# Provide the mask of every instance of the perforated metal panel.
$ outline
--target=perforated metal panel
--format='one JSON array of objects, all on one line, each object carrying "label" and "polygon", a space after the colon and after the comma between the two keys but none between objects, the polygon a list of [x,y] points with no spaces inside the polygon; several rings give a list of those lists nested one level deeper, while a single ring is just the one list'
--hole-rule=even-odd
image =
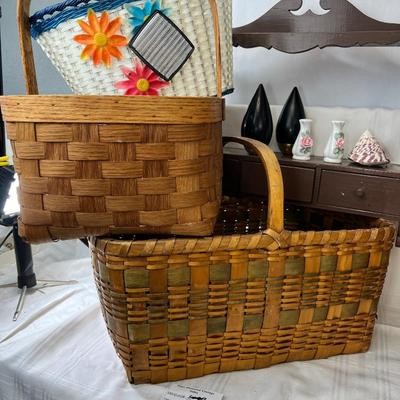
[{"label": "perforated metal panel", "polygon": [[162,12],[156,11],[147,21],[131,41],[129,46],[142,61],[161,77],[169,82],[174,76],[184,65],[193,53],[195,47],[180,29],[167,17]]}]

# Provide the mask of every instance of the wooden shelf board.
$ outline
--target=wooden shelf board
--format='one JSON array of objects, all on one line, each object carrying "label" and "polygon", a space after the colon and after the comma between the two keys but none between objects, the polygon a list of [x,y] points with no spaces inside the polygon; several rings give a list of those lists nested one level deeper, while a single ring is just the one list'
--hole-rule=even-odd
[{"label": "wooden shelf board", "polygon": [[377,46],[391,46],[400,44],[400,24],[391,24],[375,20],[367,16],[346,0],[321,0],[321,7],[329,12],[323,15],[318,15],[309,11],[302,15],[294,15],[302,6],[302,0],[282,0],[263,16],[251,23],[233,30],[233,46],[238,47],[250,48],[257,47],[273,48],[288,53],[299,53],[308,51],[315,48],[338,47]]}]

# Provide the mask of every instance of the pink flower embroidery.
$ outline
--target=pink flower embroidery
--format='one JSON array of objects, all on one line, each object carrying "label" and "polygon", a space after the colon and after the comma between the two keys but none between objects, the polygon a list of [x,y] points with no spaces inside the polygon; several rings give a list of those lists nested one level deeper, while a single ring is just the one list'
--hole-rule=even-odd
[{"label": "pink flower embroidery", "polygon": [[345,139],[341,137],[339,138],[338,138],[336,142],[336,146],[340,151],[344,150],[345,144]]},{"label": "pink flower embroidery", "polygon": [[169,83],[163,80],[147,66],[140,63],[141,62],[135,62],[135,69],[131,69],[123,66],[120,68],[128,80],[126,80],[115,83],[114,86],[119,89],[125,90],[125,95],[150,96],[159,96],[159,90],[169,85]]},{"label": "pink flower embroidery", "polygon": [[304,136],[301,140],[301,147],[305,148],[309,148],[313,147],[314,143],[313,139],[309,136]]}]

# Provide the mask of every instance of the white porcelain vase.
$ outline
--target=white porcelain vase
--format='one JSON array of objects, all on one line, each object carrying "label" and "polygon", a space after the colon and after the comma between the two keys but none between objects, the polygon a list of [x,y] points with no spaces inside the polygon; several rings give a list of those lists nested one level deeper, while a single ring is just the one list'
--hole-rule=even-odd
[{"label": "white porcelain vase", "polygon": [[324,153],[324,161],[328,163],[341,164],[343,159],[345,150],[345,136],[343,130],[345,125],[345,121],[332,121],[333,129],[332,133],[326,146]]},{"label": "white porcelain vase", "polygon": [[300,122],[300,132],[294,145],[292,150],[293,154],[293,159],[298,160],[307,161],[311,159],[312,151],[314,145],[314,141],[311,134],[312,120],[308,119],[301,119]]}]

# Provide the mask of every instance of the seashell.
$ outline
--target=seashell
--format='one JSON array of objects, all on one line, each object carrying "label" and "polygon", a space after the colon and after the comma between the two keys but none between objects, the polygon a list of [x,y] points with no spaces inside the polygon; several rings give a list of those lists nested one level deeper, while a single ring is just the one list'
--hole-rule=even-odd
[{"label": "seashell", "polygon": [[349,159],[354,162],[366,166],[373,166],[386,165],[390,163],[390,161],[387,156],[384,149],[378,141],[372,134],[368,129],[361,137],[349,155]]}]

